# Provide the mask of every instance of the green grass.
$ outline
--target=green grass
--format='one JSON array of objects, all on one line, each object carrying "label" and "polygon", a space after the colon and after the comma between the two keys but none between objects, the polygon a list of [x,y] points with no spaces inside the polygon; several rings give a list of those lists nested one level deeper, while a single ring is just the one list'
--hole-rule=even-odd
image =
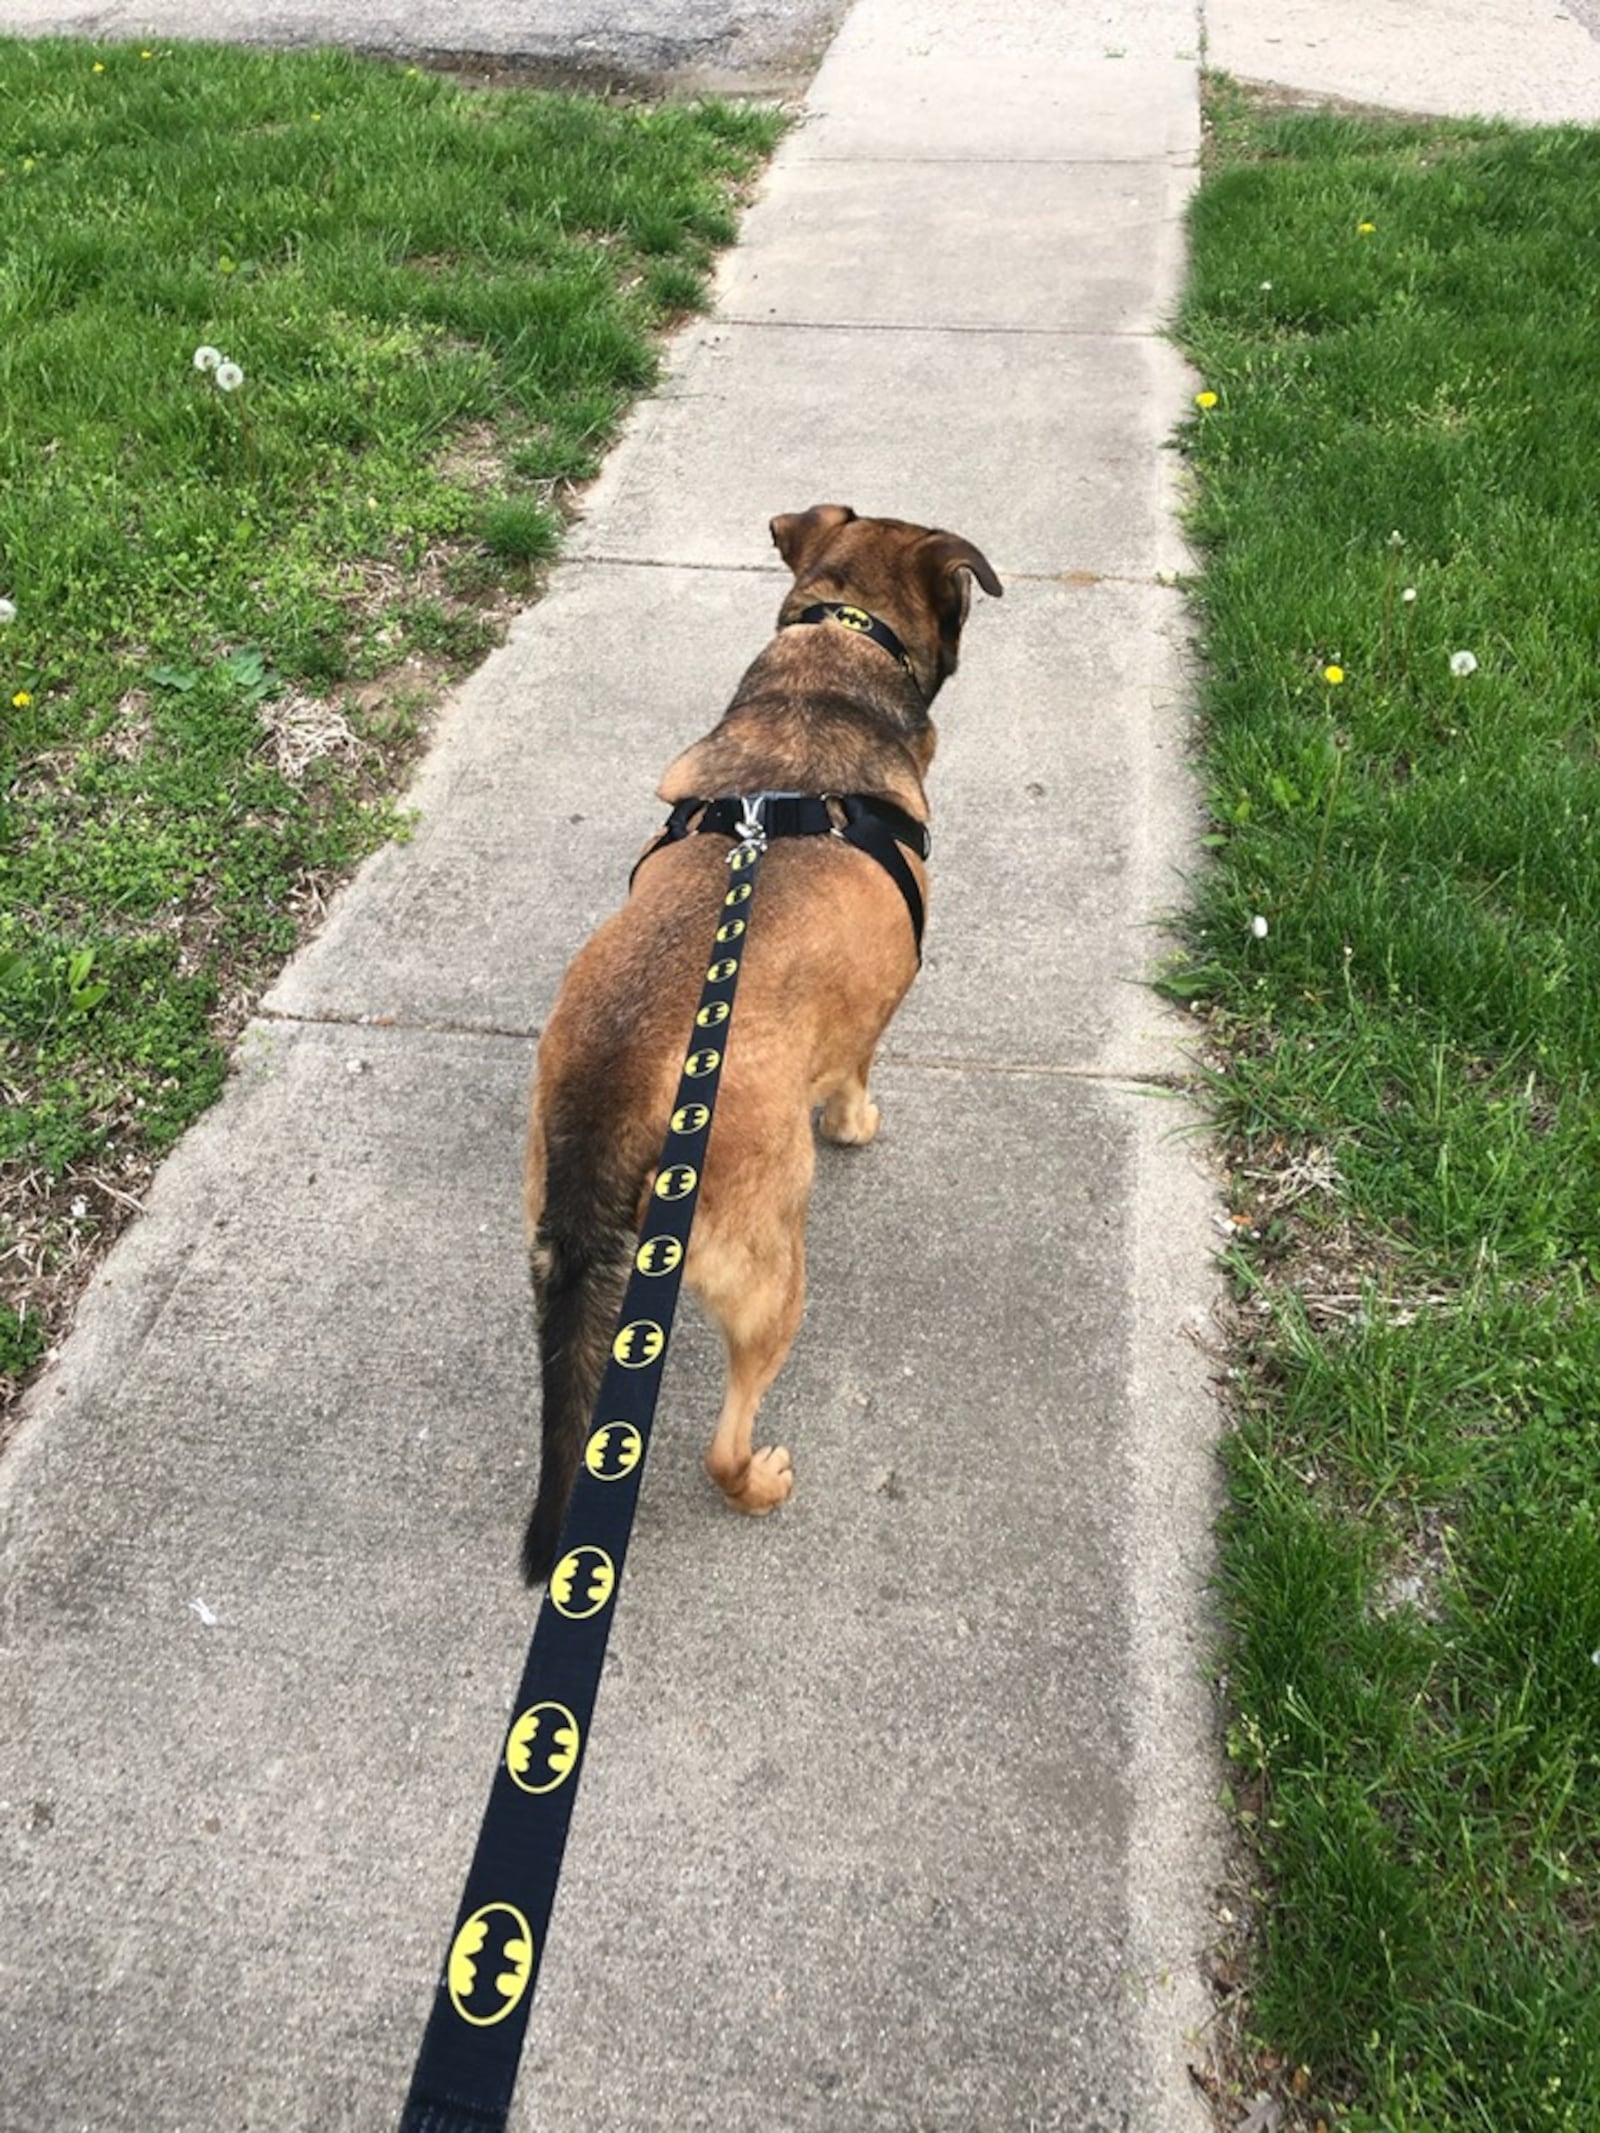
[{"label": "green grass", "polygon": [[[0,629],[0,1368],[0,1396],[13,1389],[50,1331],[54,1276],[110,1225],[147,1165],[218,1092],[239,1012],[296,940],[323,886],[396,828],[391,800],[433,686],[477,661],[558,543],[565,487],[590,476],[625,407],[655,377],[659,328],[703,302],[710,259],[733,236],[737,190],[777,136],[775,115],[714,105],[643,107],[522,91],[470,93],[424,73],[337,56],[0,40],[0,586],[17,615]],[[192,361],[208,345],[244,371],[232,392]]]},{"label": "green grass", "polygon": [[1600,1008],[1600,393],[1593,231],[1600,226],[1600,134],[1275,115],[1224,85],[1214,90],[1211,171],[1193,212],[1194,269],[1180,334],[1216,403],[1188,423],[1213,863],[1196,890],[1173,990],[1205,1014],[1221,1055],[1211,1098],[1234,1162],[1239,1385],[1222,1574],[1237,1797],[1263,1876],[1247,2018],[1262,2068],[1305,2066],[1290,2112],[1387,2133],[1590,2133],[1600,2122]]}]

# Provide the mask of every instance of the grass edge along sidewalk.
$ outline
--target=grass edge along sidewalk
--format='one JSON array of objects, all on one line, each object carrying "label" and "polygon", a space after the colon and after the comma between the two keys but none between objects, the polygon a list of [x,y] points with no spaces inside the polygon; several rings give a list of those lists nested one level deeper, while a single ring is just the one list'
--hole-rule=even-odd
[{"label": "grass edge along sidewalk", "polygon": [[1600,528],[1592,504],[1600,447],[1600,307],[1594,302],[1592,233],[1600,223],[1600,133],[1283,113],[1223,80],[1211,82],[1206,177],[1191,214],[1192,276],[1178,333],[1205,384],[1183,438],[1190,465],[1211,866],[1196,888],[1172,990],[1205,1018],[1211,1109],[1232,1163],[1233,1418],[1220,1581],[1243,1931],[1215,1957],[1227,2123],[1264,2096],[1256,2124],[1410,2133],[1589,2133],[1600,2121],[1600,1625],[1600,755]]},{"label": "grass edge along sidewalk", "polygon": [[230,1041],[339,878],[404,824],[394,808],[439,692],[480,660],[558,548],[565,505],[655,373],[663,330],[704,303],[714,251],[734,237],[736,203],[784,124],[774,110],[464,88],[420,69],[325,52],[0,39],[0,767],[0,1424],[165,1149],[222,1087]]}]

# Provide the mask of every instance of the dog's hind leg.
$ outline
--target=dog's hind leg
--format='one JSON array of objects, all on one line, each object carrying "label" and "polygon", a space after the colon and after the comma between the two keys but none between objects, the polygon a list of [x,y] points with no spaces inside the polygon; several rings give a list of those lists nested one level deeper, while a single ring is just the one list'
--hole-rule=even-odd
[{"label": "dog's hind leg", "polygon": [[866,1057],[829,1091],[820,1119],[820,1130],[827,1139],[841,1145],[865,1145],[875,1137],[880,1123],[880,1110],[869,1096],[868,1083],[873,1054],[870,1048]]},{"label": "dog's hind leg", "polygon": [[727,1350],[727,1377],[723,1408],[705,1460],[707,1470],[733,1506],[753,1515],[766,1514],[788,1498],[794,1482],[789,1450],[781,1446],[753,1448],[753,1423],[761,1400],[783,1364],[801,1320],[804,1304],[804,1204],[788,1222],[773,1212],[753,1236],[748,1228],[736,1232],[737,1243],[713,1242],[686,1270],[702,1303],[721,1328]]}]

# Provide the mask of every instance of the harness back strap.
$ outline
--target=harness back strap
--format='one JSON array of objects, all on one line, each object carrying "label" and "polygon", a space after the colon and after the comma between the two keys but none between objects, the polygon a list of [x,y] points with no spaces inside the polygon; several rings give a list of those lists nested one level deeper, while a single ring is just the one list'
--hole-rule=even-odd
[{"label": "harness back strap", "polygon": [[891,801],[875,796],[767,792],[753,796],[727,795],[711,799],[691,798],[676,803],[660,836],[641,856],[633,872],[658,850],[691,834],[708,833],[739,837],[748,818],[748,802],[755,801],[764,839],[834,834],[874,859],[895,882],[907,906],[920,962],[926,909],[919,885],[901,847],[926,860],[932,847],[928,826]]}]

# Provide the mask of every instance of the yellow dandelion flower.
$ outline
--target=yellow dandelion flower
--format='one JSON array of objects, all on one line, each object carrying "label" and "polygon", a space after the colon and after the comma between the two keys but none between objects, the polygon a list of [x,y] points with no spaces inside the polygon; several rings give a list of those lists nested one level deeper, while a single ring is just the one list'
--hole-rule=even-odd
[{"label": "yellow dandelion flower", "polygon": [[105,72],[104,63],[98,61],[93,64],[92,71],[97,74]]},{"label": "yellow dandelion flower", "polygon": [[1204,411],[1215,407],[1218,403],[1218,396],[1216,392],[1211,390],[1203,390],[1194,396],[1195,405]]},{"label": "yellow dandelion flower", "polygon": [[1333,685],[1341,684],[1345,679],[1344,669],[1336,664],[1329,664],[1323,670],[1323,677],[1328,684]]},{"label": "yellow dandelion flower", "polygon": [[15,693],[11,700],[14,708],[26,708],[31,705],[33,699],[30,692],[22,690]]},{"label": "yellow dandelion flower", "polygon": [[1363,221],[1357,225],[1357,233],[1363,235],[1374,234],[1376,225],[1370,221]]}]

